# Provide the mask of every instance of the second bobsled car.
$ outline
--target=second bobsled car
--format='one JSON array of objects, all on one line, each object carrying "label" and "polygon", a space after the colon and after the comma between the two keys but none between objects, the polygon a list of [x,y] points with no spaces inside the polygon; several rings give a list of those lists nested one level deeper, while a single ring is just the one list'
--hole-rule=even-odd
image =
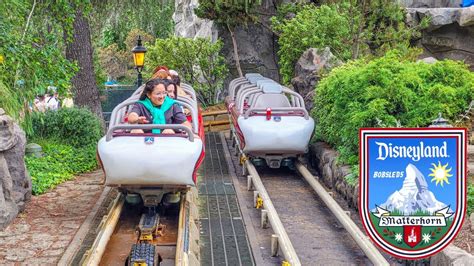
[{"label": "second bobsled car", "polygon": [[250,73],[241,78],[233,79],[229,86],[229,95],[226,99],[226,104],[232,124],[232,129],[237,138],[238,143],[243,152],[254,158],[264,159],[270,168],[279,168],[282,163],[287,164],[294,158],[307,152],[310,139],[314,130],[314,121],[309,115],[304,106],[303,98],[297,93],[268,78],[263,77],[259,74]]}]

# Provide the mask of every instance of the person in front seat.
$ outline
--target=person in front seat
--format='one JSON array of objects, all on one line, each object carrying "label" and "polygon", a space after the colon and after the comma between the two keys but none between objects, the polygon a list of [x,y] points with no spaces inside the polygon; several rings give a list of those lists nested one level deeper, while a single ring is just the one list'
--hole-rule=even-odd
[{"label": "person in front seat", "polygon": [[[192,129],[190,122],[188,122],[180,106],[171,98],[167,96],[168,80],[160,79],[152,79],[146,83],[142,93],[140,96],[140,100],[134,104],[128,116],[128,123],[133,124],[181,124]],[[166,129],[162,130],[158,129],[154,129],[151,132],[155,133],[170,134],[176,133],[171,129]],[[144,133],[144,130],[133,130],[132,133]]]}]

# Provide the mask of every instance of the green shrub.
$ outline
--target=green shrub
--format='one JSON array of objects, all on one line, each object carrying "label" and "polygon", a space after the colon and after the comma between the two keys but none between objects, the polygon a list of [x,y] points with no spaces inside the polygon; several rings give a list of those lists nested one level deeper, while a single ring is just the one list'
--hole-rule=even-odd
[{"label": "green shrub", "polygon": [[34,195],[41,194],[64,181],[71,179],[76,174],[94,170],[97,166],[95,145],[91,145],[79,148],[76,148],[66,144],[61,144],[47,140],[37,141],[43,147],[44,157],[38,158],[29,156],[25,157],[25,160],[27,167],[32,179],[32,191]]},{"label": "green shrub", "polygon": [[156,39],[155,44],[147,47],[147,67],[146,71],[151,73],[157,65],[164,65],[179,72],[182,81],[191,85],[197,91],[197,96],[202,104],[206,106],[218,103],[223,87],[224,80],[228,71],[223,57],[219,53],[223,45],[221,41],[214,43],[207,39],[201,38],[194,39],[175,37],[164,39]]},{"label": "green shrub", "polygon": [[[304,51],[310,48],[319,48],[330,47],[333,54],[341,60],[355,59],[361,57],[371,56],[371,57],[384,55],[388,50],[395,49],[407,52],[411,39],[420,36],[420,29],[427,26],[428,18],[424,18],[418,26],[408,27],[405,22],[406,12],[396,1],[388,0],[372,1],[366,2],[343,0],[336,3],[327,3],[335,1],[322,1],[321,7],[313,4],[284,4],[278,7],[278,14],[272,18],[272,28],[280,35],[278,41],[280,48],[278,52],[279,58],[280,71],[284,83],[289,83],[293,75],[295,64]],[[287,14],[296,14],[293,19]]]},{"label": "green shrub", "polygon": [[91,112],[87,109],[79,108],[62,108],[56,111],[50,111],[43,113],[34,113],[32,118],[33,120],[33,134],[28,136],[31,139],[49,139],[58,141],[62,143],[69,144],[75,147],[84,147],[90,145],[95,145],[102,135],[102,130],[100,120]]},{"label": "green shrub", "polygon": [[467,196],[468,200],[467,211],[468,215],[471,215],[474,211],[474,184],[469,184],[468,187],[468,194]]},{"label": "green shrub", "polygon": [[279,59],[280,71],[284,83],[289,83],[293,76],[294,66],[299,58],[305,50],[312,47],[319,48],[329,46],[333,54],[342,59],[346,59],[350,58],[349,27],[349,20],[340,9],[338,5],[323,5],[319,7],[308,5],[297,13],[296,17],[286,23],[281,23],[277,24],[277,20],[273,23],[275,30],[281,32],[278,42],[280,46],[278,51]]},{"label": "green shrub", "polygon": [[474,73],[470,72],[465,64],[449,60],[439,61],[433,64],[422,63],[403,59],[399,52],[390,52],[386,56],[370,61],[363,59],[353,61],[333,70],[326,78],[322,79],[316,89],[315,104],[312,115],[317,122],[316,137],[327,142],[338,149],[341,155],[341,162],[354,165],[358,163],[358,130],[362,127],[396,127],[398,123],[405,127],[421,127],[428,126],[441,112],[443,117],[453,123],[474,98]]}]

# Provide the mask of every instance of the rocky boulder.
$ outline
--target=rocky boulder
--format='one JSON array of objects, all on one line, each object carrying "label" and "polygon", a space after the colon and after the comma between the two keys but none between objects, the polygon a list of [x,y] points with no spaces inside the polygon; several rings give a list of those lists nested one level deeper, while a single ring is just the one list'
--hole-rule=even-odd
[{"label": "rocky boulder", "polygon": [[[254,24],[250,23],[245,26],[240,26],[236,27],[234,32],[239,54],[241,68],[243,73],[259,73],[278,82],[280,81],[277,62],[277,55],[278,46],[276,37],[270,29],[270,18],[276,14],[276,8],[277,2],[269,0],[263,0],[257,11],[259,15],[259,22]],[[221,52],[224,56],[229,67],[230,74],[224,85],[227,86],[232,79],[238,77],[238,73],[235,64],[233,53],[232,39],[227,28],[223,27],[218,27],[218,32],[219,38],[223,40],[224,44],[223,48]]]},{"label": "rocky boulder", "polygon": [[31,197],[31,180],[27,173],[24,162],[26,138],[25,134],[17,124],[15,124],[11,117],[5,114],[4,110],[0,108],[0,229],[4,228],[15,218],[17,214],[25,208],[25,201]]},{"label": "rocky boulder", "polygon": [[433,57],[439,60],[445,59],[462,60],[471,66],[471,70],[474,70],[474,6],[467,8],[407,8],[407,20],[410,25],[417,25],[422,19],[426,17],[430,18],[430,22],[428,26],[422,33],[422,38],[418,41],[418,45],[424,49],[425,52],[424,57]]},{"label": "rocky boulder", "polygon": [[406,7],[415,8],[434,8],[455,7],[460,7],[462,0],[401,0],[397,2]]},{"label": "rocky boulder", "polygon": [[217,40],[217,30],[214,25],[213,21],[202,19],[196,16],[194,10],[198,5],[198,0],[175,0],[175,11],[173,15],[173,19],[175,23],[175,35],[179,37],[194,38],[210,38],[213,42]]},{"label": "rocky boulder", "polygon": [[304,52],[297,62],[295,69],[295,77],[292,79],[291,83],[295,91],[302,95],[305,101],[306,109],[310,110],[313,106],[314,91],[315,87],[324,74],[329,73],[334,68],[342,64],[342,62],[335,57],[331,52],[329,47],[322,49],[310,48]]}]

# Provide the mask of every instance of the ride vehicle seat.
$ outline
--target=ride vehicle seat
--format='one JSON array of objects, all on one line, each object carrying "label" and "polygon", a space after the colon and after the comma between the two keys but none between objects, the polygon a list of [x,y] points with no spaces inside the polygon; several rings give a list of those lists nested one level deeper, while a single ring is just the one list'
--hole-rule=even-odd
[{"label": "ride vehicle seat", "polygon": [[282,86],[274,82],[270,82],[257,82],[258,86],[262,89],[262,93],[257,95],[256,96],[252,105],[252,107],[260,108],[285,107],[291,107],[289,100],[283,92]]}]

